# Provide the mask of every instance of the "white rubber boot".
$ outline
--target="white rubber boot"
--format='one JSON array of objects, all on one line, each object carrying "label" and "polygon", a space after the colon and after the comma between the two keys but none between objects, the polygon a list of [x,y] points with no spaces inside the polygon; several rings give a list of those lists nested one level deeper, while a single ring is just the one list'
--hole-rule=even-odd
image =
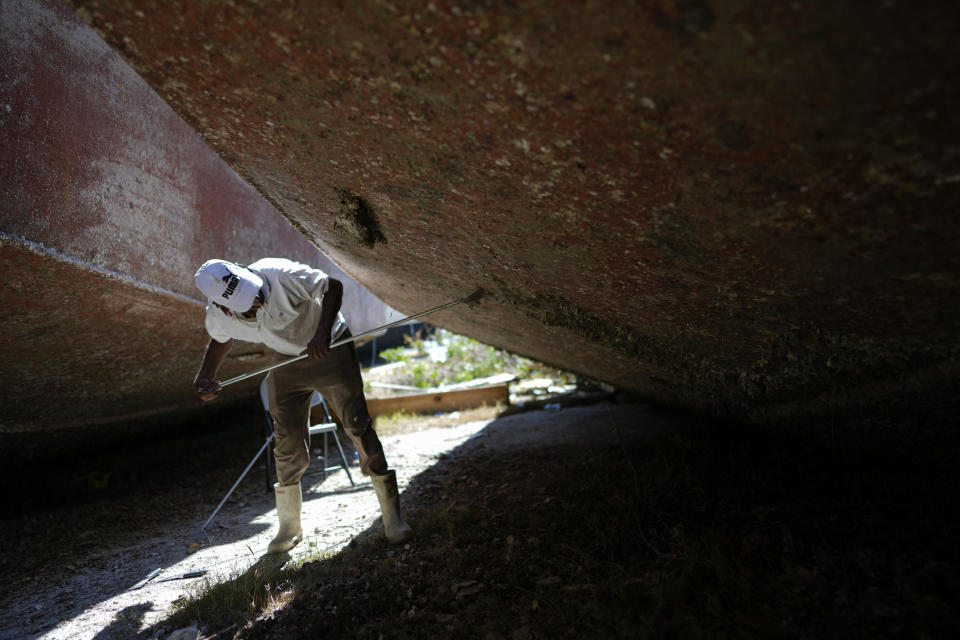
[{"label": "white rubber boot", "polygon": [[274,485],[279,523],[279,531],[275,538],[268,544],[267,554],[281,553],[290,549],[302,539],[302,532],[300,520],[300,515],[302,499],[300,482],[293,485],[282,486],[278,484]]},{"label": "white rubber boot", "polygon": [[399,502],[399,495],[395,471],[389,471],[386,475],[370,475],[380,505],[385,534],[390,543],[400,543],[410,538],[412,534],[412,529],[403,519],[400,513]]}]

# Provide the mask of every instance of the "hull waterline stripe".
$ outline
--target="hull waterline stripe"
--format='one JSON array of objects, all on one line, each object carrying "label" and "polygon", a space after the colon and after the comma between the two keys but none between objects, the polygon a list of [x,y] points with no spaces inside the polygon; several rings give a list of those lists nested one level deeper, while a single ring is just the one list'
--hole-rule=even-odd
[{"label": "hull waterline stripe", "polygon": [[106,276],[120,280],[149,291],[174,297],[185,302],[206,306],[206,301],[200,300],[151,284],[138,280],[128,275],[117,272],[46,246],[41,243],[31,241],[16,235],[0,231],[1,238],[23,245],[37,253],[51,256],[61,261],[65,262],[94,271]]}]

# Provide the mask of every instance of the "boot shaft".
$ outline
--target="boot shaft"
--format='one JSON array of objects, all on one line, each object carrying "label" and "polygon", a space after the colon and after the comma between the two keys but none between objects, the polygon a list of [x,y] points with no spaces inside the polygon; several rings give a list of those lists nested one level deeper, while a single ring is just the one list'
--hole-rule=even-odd
[{"label": "boot shaft", "polygon": [[404,520],[400,512],[399,497],[395,471],[389,471],[386,475],[370,475],[379,502],[386,536],[389,542],[398,543],[409,539],[412,534],[412,529]]},{"label": "boot shaft", "polygon": [[277,506],[277,511],[279,523],[279,530],[276,536],[268,545],[268,553],[276,553],[287,551],[300,541],[302,537],[302,531],[300,517],[302,502],[301,483],[283,486],[278,484],[274,484]]}]

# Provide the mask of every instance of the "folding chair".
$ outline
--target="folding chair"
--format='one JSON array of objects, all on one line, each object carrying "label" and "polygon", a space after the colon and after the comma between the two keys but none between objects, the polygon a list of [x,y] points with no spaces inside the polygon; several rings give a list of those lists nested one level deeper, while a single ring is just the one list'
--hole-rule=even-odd
[{"label": "folding chair", "polygon": [[[308,411],[308,427],[310,435],[323,434],[323,472],[325,480],[327,472],[343,468],[346,473],[351,485],[356,486],[349,471],[345,456],[337,434],[337,425],[331,418],[324,399],[315,390],[311,398],[310,409],[320,404],[322,408],[323,422],[311,425],[311,415],[312,411]],[[266,439],[260,449],[241,474],[206,521],[199,529],[205,533],[206,528],[216,515],[259,457],[267,449],[267,491],[273,491],[273,474],[274,459],[269,447],[274,438],[272,418],[269,413],[269,399],[265,377],[259,386],[260,395],[266,422]],[[333,466],[328,466],[328,435],[332,435],[339,453],[341,465]]]},{"label": "folding chair", "polygon": [[[339,469],[344,470],[352,486],[356,486],[350,473],[346,458],[337,434],[338,425],[331,417],[324,399],[318,392],[314,391],[310,406],[312,411],[313,407],[320,405],[322,413],[322,422],[309,426],[309,432],[311,436],[323,433],[323,474],[325,480],[327,472]],[[328,435],[332,435],[337,448],[341,464],[328,467]],[[308,416],[308,424],[312,421]]]},{"label": "folding chair", "polygon": [[[324,480],[328,472],[343,469],[346,473],[351,485],[355,487],[337,432],[338,427],[331,417],[324,399],[318,392],[314,391],[311,397],[310,408],[308,412],[308,428],[312,443],[312,436],[323,434],[322,458],[323,464],[322,469]],[[265,377],[259,387],[261,400],[264,411],[268,435],[273,432],[273,421],[269,411],[269,397],[267,387],[267,378]],[[328,435],[332,435],[337,448],[341,465],[328,466]],[[267,455],[267,483],[268,491],[272,490],[274,475],[271,468],[273,464],[272,455]],[[320,423],[312,424],[312,409],[318,405],[321,407],[322,419]]]}]

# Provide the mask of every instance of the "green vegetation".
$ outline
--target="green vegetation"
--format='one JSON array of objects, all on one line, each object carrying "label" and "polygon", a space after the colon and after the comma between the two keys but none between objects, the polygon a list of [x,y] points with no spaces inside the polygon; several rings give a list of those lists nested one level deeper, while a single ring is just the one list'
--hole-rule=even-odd
[{"label": "green vegetation", "polygon": [[[282,606],[291,600],[294,594],[294,581],[306,564],[321,562],[329,559],[332,554],[318,552],[315,550],[289,562],[286,554],[262,556],[257,563],[245,571],[237,572],[221,583],[206,577],[185,589],[186,594],[174,603],[174,612],[167,621],[175,626],[185,626],[199,620],[214,627],[225,627],[246,617],[253,617]],[[313,543],[308,540],[304,544],[314,547]]]},{"label": "green vegetation", "polygon": [[[406,362],[411,378],[409,384],[421,388],[433,387],[487,377],[500,373],[509,372],[521,378],[542,370],[544,366],[529,359],[484,344],[470,338],[437,328],[434,338],[429,341],[407,338],[407,346],[381,351],[380,356],[389,362]],[[444,359],[436,360],[429,355],[435,349],[446,354]],[[561,376],[558,371],[553,374]]]}]

